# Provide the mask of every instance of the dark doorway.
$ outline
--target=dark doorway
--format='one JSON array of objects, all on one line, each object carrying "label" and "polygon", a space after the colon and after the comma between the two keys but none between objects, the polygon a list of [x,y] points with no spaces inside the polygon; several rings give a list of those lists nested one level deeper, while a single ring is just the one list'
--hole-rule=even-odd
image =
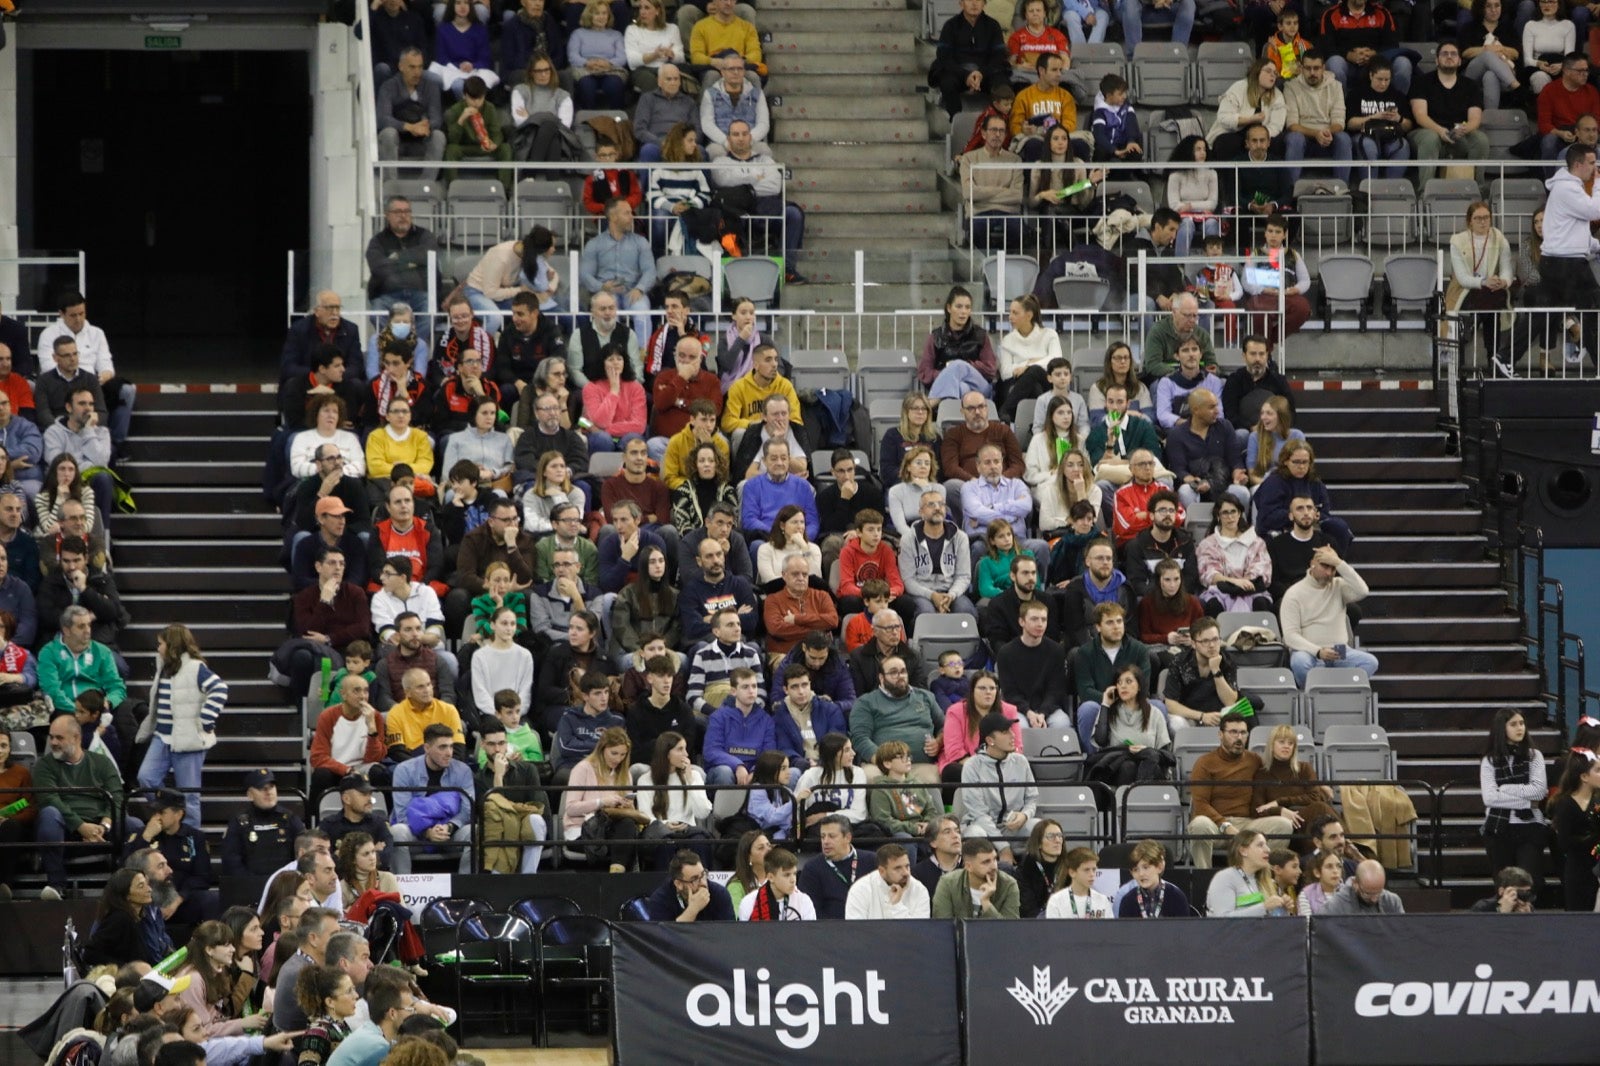
[{"label": "dark doorway", "polygon": [[181,377],[228,381],[274,377],[284,320],[286,251],[307,248],[310,114],[308,56],[291,52],[156,52],[87,50],[33,52],[34,235],[36,247],[87,251],[91,319],[107,330],[120,366],[135,380]]}]

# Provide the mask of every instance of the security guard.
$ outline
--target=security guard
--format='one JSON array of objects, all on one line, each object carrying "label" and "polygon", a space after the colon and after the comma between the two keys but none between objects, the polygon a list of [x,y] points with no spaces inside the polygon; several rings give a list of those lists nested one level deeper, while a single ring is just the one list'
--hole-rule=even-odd
[{"label": "security guard", "polygon": [[267,876],[294,860],[294,841],[303,829],[302,819],[278,806],[278,793],[273,772],[265,768],[252,771],[246,776],[246,790],[252,806],[229,821],[222,845],[221,861],[224,876]]},{"label": "security guard", "polygon": [[182,823],[185,812],[185,794],[171,789],[162,789],[156,793],[149,822],[141,832],[128,833],[123,854],[130,854],[148,846],[157,848],[167,860],[171,868],[171,882],[180,897],[176,910],[166,916],[169,928],[174,924],[191,927],[203,921],[219,918],[222,910],[206,839],[202,832]]}]

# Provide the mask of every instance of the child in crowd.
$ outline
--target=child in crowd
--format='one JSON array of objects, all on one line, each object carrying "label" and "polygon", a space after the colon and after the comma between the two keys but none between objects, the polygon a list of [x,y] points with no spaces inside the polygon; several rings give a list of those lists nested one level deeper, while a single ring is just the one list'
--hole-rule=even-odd
[{"label": "child in crowd", "polygon": [[[1243,298],[1242,282],[1235,267],[1224,258],[1225,239],[1219,234],[1207,234],[1203,242],[1204,254],[1209,262],[1198,269],[1191,280],[1190,290],[1195,296],[1203,313],[1217,310],[1230,311],[1238,307]],[[1235,343],[1239,331],[1237,316],[1223,314],[1220,324],[1212,321],[1206,325],[1214,335],[1222,337],[1228,345]]]},{"label": "child in crowd", "polygon": [[846,653],[852,652],[873,639],[872,618],[880,611],[888,608],[891,596],[890,585],[884,579],[870,579],[861,586],[864,605],[862,612],[851,617],[845,629],[844,640]]},{"label": "child in crowd", "polygon": [[114,765],[119,764],[120,742],[116,731],[110,728],[114,719],[107,707],[104,695],[97,690],[89,689],[76,696],[73,711],[82,732],[82,746],[85,750],[98,752],[107,756]]},{"label": "child in crowd", "polygon": [[347,645],[344,654],[344,667],[332,673],[330,681],[330,699],[336,700],[343,680],[347,675],[354,674],[361,677],[371,685],[375,680],[375,672],[372,668],[374,653],[371,644],[364,640],[356,640]]},{"label": "child in crowd", "polygon": [[1278,892],[1286,901],[1286,907],[1277,914],[1294,915],[1298,914],[1297,887],[1301,879],[1300,857],[1297,853],[1287,848],[1273,848],[1269,855],[1269,866]]},{"label": "child in crowd", "polygon": [[794,854],[782,848],[775,848],[765,857],[766,882],[742,898],[737,917],[742,921],[816,920],[815,905],[808,895],[797,888],[798,862]]},{"label": "child in crowd", "polygon": [[1287,82],[1297,76],[1300,57],[1311,47],[1311,42],[1299,35],[1299,14],[1292,8],[1286,7],[1279,12],[1277,20],[1277,32],[1266,42],[1263,57],[1272,61],[1281,82]]},{"label": "child in crowd", "polygon": [[[511,758],[520,759],[532,763],[540,763],[544,761],[542,746],[538,733],[524,722],[519,694],[514,689],[501,689],[494,694],[494,715],[505,728]],[[486,766],[486,755],[480,746],[478,754],[478,764],[480,768]]]},{"label": "child in crowd", "polygon": [[1142,158],[1142,140],[1138,119],[1128,100],[1129,90],[1127,81],[1118,74],[1107,74],[1100,80],[1100,90],[1095,102],[1091,127],[1094,140],[1093,160],[1097,162],[1138,160]]},{"label": "child in crowd", "polygon": [[989,106],[978,116],[968,142],[955,153],[958,156],[974,150],[983,145],[983,128],[990,117],[1000,117],[1009,124],[1016,91],[1008,82],[1002,82],[991,89]]},{"label": "child in crowd", "polygon": [[985,531],[985,552],[977,561],[977,585],[980,597],[987,599],[1000,595],[1011,587],[1010,569],[1012,561],[1018,554],[1014,531],[1009,521],[1002,518],[991,520]]},{"label": "child in crowd", "polygon": [[1046,904],[1045,918],[1074,919],[1078,918],[1109,919],[1114,917],[1109,899],[1093,888],[1098,872],[1098,857],[1091,849],[1079,847],[1068,852],[1061,866],[1062,876],[1058,874],[1058,885],[1063,886],[1052,895]]},{"label": "child in crowd", "polygon": [[959,652],[947,649],[939,658],[939,672],[929,686],[942,712],[948,710],[951,705],[967,698],[968,684],[964,676],[965,664]]},{"label": "child in crowd", "polygon": [[595,151],[597,166],[585,179],[583,190],[583,201],[586,212],[596,217],[604,215],[607,203],[616,198],[625,199],[636,211],[640,206],[643,196],[643,185],[640,179],[641,172],[622,170],[610,165],[620,161],[619,147],[609,141],[601,141]]}]

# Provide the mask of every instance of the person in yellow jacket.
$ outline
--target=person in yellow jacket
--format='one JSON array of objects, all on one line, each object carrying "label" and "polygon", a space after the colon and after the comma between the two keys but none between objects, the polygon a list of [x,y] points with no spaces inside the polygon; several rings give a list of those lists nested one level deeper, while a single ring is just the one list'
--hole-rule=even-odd
[{"label": "person in yellow jacket", "polygon": [[1037,63],[1038,81],[1017,93],[1010,113],[1009,134],[1014,145],[1018,136],[1030,134],[1039,139],[1032,152],[1022,152],[1025,162],[1038,158],[1047,119],[1063,125],[1070,131],[1076,130],[1078,121],[1076,103],[1070,92],[1061,86],[1066,60],[1057,53],[1040,53]]},{"label": "person in yellow jacket", "polygon": [[708,0],[706,16],[695,21],[689,35],[689,60],[696,67],[720,70],[725,53],[734,52],[743,57],[747,68],[764,78],[767,73],[757,29],[753,23],[735,14],[736,0]]},{"label": "person in yellow jacket", "polygon": [[[782,395],[789,401],[792,421],[802,422],[798,394],[790,381],[779,374],[779,361],[776,347],[764,343],[754,353],[751,372],[733,382],[728,390],[721,421],[722,431],[731,436],[763,421],[765,400],[772,395]],[[736,449],[738,442],[736,438],[732,443]]]},{"label": "person in yellow jacket", "polygon": [[724,466],[731,460],[727,442],[717,431],[717,413],[711,401],[696,399],[689,404],[690,420],[683,428],[669,439],[661,466],[661,476],[668,488],[674,490],[686,483],[692,471],[689,457],[699,444],[710,442],[716,449]]}]

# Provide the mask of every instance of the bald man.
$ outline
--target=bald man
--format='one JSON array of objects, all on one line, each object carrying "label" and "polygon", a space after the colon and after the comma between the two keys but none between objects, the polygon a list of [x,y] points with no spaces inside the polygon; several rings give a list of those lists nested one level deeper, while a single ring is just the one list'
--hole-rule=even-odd
[{"label": "bald man", "polygon": [[342,317],[343,303],[339,294],[331,290],[317,292],[311,312],[292,325],[285,338],[280,359],[280,382],[292,377],[312,373],[312,350],[320,345],[331,344],[344,355],[348,375],[358,375],[365,364],[356,323]]}]

